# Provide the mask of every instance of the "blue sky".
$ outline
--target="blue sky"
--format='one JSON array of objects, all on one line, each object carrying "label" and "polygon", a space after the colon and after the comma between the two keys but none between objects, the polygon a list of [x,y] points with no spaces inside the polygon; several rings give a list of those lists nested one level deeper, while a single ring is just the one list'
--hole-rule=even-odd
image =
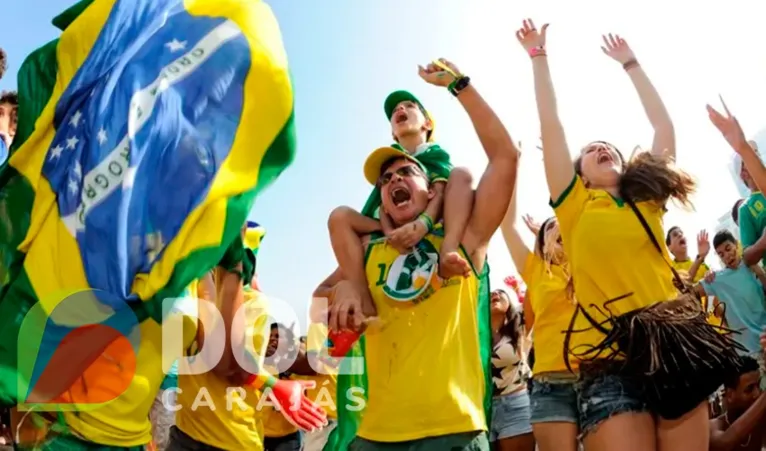
[{"label": "blue sky", "polygon": [[[312,289],[335,267],[325,223],[331,208],[344,204],[360,208],[370,189],[360,173],[365,156],[376,147],[390,143],[390,131],[382,111],[382,101],[391,90],[409,89],[418,95],[437,121],[437,139],[452,155],[456,164],[469,167],[477,179],[487,163],[469,122],[458,103],[442,90],[425,84],[417,77],[417,65],[445,56],[467,73],[505,122],[514,138],[525,143],[520,182],[520,209],[541,219],[550,214],[540,159],[534,147],[538,137],[530,64],[512,34],[526,15],[551,23],[548,47],[564,123],[573,149],[593,139],[608,139],[628,152],[637,144],[650,145],[651,132],[634,92],[620,67],[600,52],[600,33],[617,31],[627,38],[663,96],[677,124],[679,163],[702,181],[695,214],[671,210],[666,221],[687,228],[687,235],[714,224],[731,206],[738,195],[724,168],[732,155],[707,121],[703,106],[722,92],[750,135],[765,125],[766,63],[758,43],[766,40],[753,5],[745,0],[730,1],[725,9],[695,6],[693,22],[687,9],[656,0],[628,4],[597,0],[577,2],[542,0],[526,6],[501,0],[442,0],[430,2],[406,0],[347,1],[269,0],[281,25],[295,83],[299,152],[295,163],[257,202],[252,216],[268,229],[258,267],[263,290],[272,297],[293,306],[302,323]],[[61,0],[6,1],[0,9],[5,20],[0,29],[0,45],[10,54],[11,72],[0,82],[0,90],[15,87],[15,72],[27,53],[58,35],[49,20],[73,2]],[[492,282],[497,283],[514,270],[502,241],[494,237],[491,247]],[[723,39],[718,30],[736,22],[736,39]],[[275,315],[286,321],[293,321],[285,308],[279,307]]]}]

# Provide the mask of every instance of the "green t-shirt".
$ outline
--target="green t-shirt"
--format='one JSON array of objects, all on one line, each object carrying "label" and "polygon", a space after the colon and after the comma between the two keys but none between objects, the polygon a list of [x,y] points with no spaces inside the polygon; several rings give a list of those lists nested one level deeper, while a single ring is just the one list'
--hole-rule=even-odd
[{"label": "green t-shirt", "polygon": [[[761,237],[766,226],[766,198],[761,192],[753,192],[750,196],[740,207],[739,212],[739,220],[740,238],[743,249],[754,244]],[[762,261],[762,265],[766,265],[766,255]]]},{"label": "green t-shirt", "polygon": [[[447,182],[453,167],[451,163],[449,154],[437,144],[431,144],[412,155],[415,158],[426,168],[427,174],[431,182]],[[378,212],[381,202],[381,198],[379,190],[376,186],[368,198],[361,213],[369,217],[378,218]],[[392,144],[392,147],[405,151],[398,144]]]}]

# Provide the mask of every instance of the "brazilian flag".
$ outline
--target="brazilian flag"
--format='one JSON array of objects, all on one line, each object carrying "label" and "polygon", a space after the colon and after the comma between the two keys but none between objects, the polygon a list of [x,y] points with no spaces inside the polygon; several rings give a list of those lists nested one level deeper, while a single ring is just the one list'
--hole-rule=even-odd
[{"label": "brazilian flag", "polygon": [[[0,401],[5,404],[24,403],[41,379],[52,380],[64,390],[98,359],[116,334],[91,334],[96,322],[121,335],[130,334],[130,323],[114,317],[162,321],[162,299],[180,297],[185,287],[214,267],[241,231],[258,193],[274,181],[295,157],[295,142],[293,89],[279,27],[269,7],[259,0],[82,0],[53,20],[63,34],[30,54],[19,71],[19,123],[10,158],[0,173]],[[53,365],[68,360],[56,354],[66,340],[76,345],[78,367]],[[96,293],[75,302],[95,303],[79,310],[71,306],[74,292]],[[65,321],[51,321],[64,303],[74,316]],[[56,387],[42,387],[53,394]]]}]

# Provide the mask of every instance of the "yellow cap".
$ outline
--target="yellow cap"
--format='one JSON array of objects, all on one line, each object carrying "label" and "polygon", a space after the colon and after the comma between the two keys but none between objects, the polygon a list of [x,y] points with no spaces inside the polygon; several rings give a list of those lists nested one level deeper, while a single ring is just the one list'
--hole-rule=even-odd
[{"label": "yellow cap", "polygon": [[364,164],[364,175],[369,184],[376,185],[381,174],[380,170],[383,165],[390,160],[396,158],[405,158],[415,163],[422,169],[424,173],[427,173],[422,163],[408,153],[393,147],[382,147],[373,151],[367,158]]}]

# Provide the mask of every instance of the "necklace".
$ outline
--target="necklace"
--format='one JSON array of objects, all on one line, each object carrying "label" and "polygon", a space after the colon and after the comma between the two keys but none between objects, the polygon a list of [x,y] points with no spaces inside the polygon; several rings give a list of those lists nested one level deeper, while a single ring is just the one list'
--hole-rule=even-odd
[{"label": "necklace", "polygon": [[[747,440],[744,444],[740,444],[739,446],[744,448],[749,446],[752,436],[752,432],[748,435]],[[731,423],[728,419],[728,414],[724,413],[724,419],[728,427],[731,427]]]}]

